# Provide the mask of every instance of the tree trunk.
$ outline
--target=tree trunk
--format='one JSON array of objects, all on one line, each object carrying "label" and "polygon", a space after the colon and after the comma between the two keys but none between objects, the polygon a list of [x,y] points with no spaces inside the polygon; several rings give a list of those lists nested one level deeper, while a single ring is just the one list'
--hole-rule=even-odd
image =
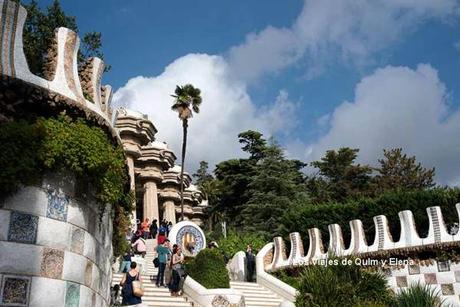
[{"label": "tree trunk", "polygon": [[181,217],[180,221],[184,221],[184,175],[186,147],[187,140],[187,136],[188,120],[184,118],[183,123],[183,137],[182,150],[181,165],[180,182],[181,180],[180,187],[180,192],[181,212]]}]

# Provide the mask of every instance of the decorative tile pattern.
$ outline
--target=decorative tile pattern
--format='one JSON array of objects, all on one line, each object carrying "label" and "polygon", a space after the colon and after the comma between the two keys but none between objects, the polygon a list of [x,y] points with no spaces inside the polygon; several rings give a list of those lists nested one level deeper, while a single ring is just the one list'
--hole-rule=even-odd
[{"label": "decorative tile pattern", "polygon": [[428,274],[424,274],[425,282],[427,284],[437,284],[437,278],[436,273],[426,273]]},{"label": "decorative tile pattern", "polygon": [[437,267],[439,272],[443,272],[450,271],[450,266],[449,261],[437,261]]},{"label": "decorative tile pattern", "polygon": [[80,285],[76,283],[71,282],[67,282],[66,288],[65,307],[79,307],[80,295]]},{"label": "decorative tile pattern", "polygon": [[38,217],[28,214],[21,213],[13,211],[11,215],[9,227],[8,238],[9,241],[34,244],[36,242],[38,223]]},{"label": "decorative tile pattern", "polygon": [[407,277],[405,276],[397,276],[396,279],[396,283],[398,287],[407,287]]},{"label": "decorative tile pattern", "polygon": [[409,265],[408,267],[408,271],[410,275],[420,274],[420,266],[418,265]]},{"label": "decorative tile pattern", "polygon": [[454,289],[453,284],[441,284],[441,288],[443,296],[444,295],[454,295],[455,293],[454,294]]},{"label": "decorative tile pattern", "polygon": [[72,231],[71,240],[71,251],[78,254],[83,254],[84,246],[84,241],[85,233],[82,229],[77,227],[73,227]]},{"label": "decorative tile pattern", "polygon": [[89,288],[90,287],[92,279],[92,263],[89,261],[88,260],[85,269],[85,286],[86,284]]},{"label": "decorative tile pattern", "polygon": [[4,277],[0,305],[4,304],[8,306],[27,306],[29,297],[31,279],[27,277],[17,276],[12,276],[6,275]]},{"label": "decorative tile pattern", "polygon": [[67,216],[69,200],[67,196],[63,194],[59,194],[55,191],[48,191],[48,198],[47,211],[46,215],[48,218],[52,218],[61,221],[67,221]]},{"label": "decorative tile pattern", "polygon": [[59,250],[45,247],[43,252],[43,256],[41,264],[41,276],[51,278],[57,279],[61,279],[62,277],[64,258],[64,251]]}]

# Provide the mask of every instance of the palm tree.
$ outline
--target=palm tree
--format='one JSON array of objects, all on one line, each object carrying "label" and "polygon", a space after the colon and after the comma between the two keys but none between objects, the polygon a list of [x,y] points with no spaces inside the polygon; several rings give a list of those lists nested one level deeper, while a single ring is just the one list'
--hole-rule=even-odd
[{"label": "palm tree", "polygon": [[176,86],[175,94],[170,96],[176,98],[171,110],[178,112],[178,118],[182,121],[183,131],[182,154],[181,160],[180,187],[181,213],[181,221],[185,220],[184,219],[184,199],[183,195],[184,189],[184,181],[183,179],[186,149],[187,137],[188,120],[193,116],[193,112],[198,114],[200,110],[199,107],[202,101],[201,93],[200,89],[196,88],[190,84],[187,84],[183,86]]}]

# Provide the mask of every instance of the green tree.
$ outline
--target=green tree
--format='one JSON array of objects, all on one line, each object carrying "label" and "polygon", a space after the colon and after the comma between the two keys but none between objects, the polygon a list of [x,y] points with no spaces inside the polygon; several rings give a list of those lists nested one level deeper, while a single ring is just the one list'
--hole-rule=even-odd
[{"label": "green tree", "polygon": [[[43,69],[46,59],[48,50],[54,38],[54,30],[60,27],[66,27],[78,33],[78,28],[75,16],[67,16],[63,10],[58,0],[54,0],[46,9],[42,11],[36,0],[32,0],[27,4],[24,0],[22,4],[26,9],[28,14],[25,24],[23,36],[24,42],[24,50],[31,72],[43,77]],[[83,35],[81,47],[78,54],[78,61],[83,62],[85,58],[95,56],[103,59],[103,54],[101,50],[102,46],[102,37],[100,32],[88,32]],[[110,66],[106,65],[106,71],[110,69]]]},{"label": "green tree", "polygon": [[417,163],[415,156],[410,157],[403,153],[401,148],[395,148],[397,149],[385,150],[384,148],[384,158],[378,160],[381,166],[376,169],[378,173],[374,178],[375,185],[379,190],[381,192],[385,191],[404,190],[419,190],[433,187],[434,185],[435,168],[429,169],[422,167],[421,163]]},{"label": "green tree", "polygon": [[181,220],[184,220],[184,199],[183,195],[184,189],[184,179],[183,181],[185,159],[186,151],[187,135],[188,123],[189,119],[193,117],[193,113],[199,113],[202,100],[201,93],[200,89],[196,88],[192,84],[187,84],[183,86],[176,86],[175,94],[170,96],[176,98],[171,110],[178,112],[178,118],[182,121],[183,133],[182,151],[181,160],[181,168],[180,179],[181,183],[180,188],[181,210]]},{"label": "green tree", "polygon": [[315,202],[335,201],[342,202],[350,198],[356,198],[370,193],[371,189],[371,175],[372,170],[370,166],[366,165],[354,164],[360,149],[352,149],[345,146],[337,151],[333,150],[328,150],[325,155],[320,161],[313,161],[310,165],[318,169],[318,174],[307,179],[307,188]]},{"label": "green tree", "polygon": [[208,172],[209,166],[208,162],[204,161],[200,161],[200,165],[197,171],[192,175],[195,179],[196,181],[196,183],[201,189],[205,183],[214,179],[212,175]]},{"label": "green tree", "polygon": [[296,199],[301,195],[302,188],[300,184],[302,175],[299,168],[303,166],[295,160],[289,160],[285,158],[282,148],[274,141],[264,150],[263,157],[257,165],[255,173],[247,187],[249,198],[243,209],[242,214],[244,221],[245,228],[251,231],[262,231],[273,236],[279,232],[281,218],[283,213],[292,203]]},{"label": "green tree", "polygon": [[239,143],[243,145],[242,150],[250,154],[250,159],[260,160],[263,156],[264,150],[266,149],[267,143],[265,139],[263,139],[263,135],[259,132],[251,130],[248,130],[243,132],[238,135]]}]

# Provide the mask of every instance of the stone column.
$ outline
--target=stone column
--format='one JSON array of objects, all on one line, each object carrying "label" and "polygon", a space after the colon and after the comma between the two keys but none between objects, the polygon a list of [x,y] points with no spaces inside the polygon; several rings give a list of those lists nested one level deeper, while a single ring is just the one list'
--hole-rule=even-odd
[{"label": "stone column", "polygon": [[157,185],[155,181],[147,181],[144,185],[144,192],[143,205],[144,219],[148,217],[151,222],[155,219],[158,221],[160,220],[159,216],[158,199],[158,192]]},{"label": "stone column", "polygon": [[166,200],[163,205],[164,209],[163,219],[172,222],[173,225],[176,224],[176,218],[175,209],[175,205],[173,200]]}]

